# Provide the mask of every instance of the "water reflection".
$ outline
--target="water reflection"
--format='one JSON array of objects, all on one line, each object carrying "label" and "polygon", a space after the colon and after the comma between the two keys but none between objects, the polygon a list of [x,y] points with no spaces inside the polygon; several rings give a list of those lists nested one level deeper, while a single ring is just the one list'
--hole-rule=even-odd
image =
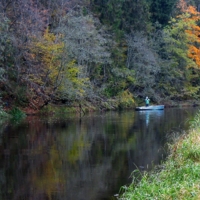
[{"label": "water reflection", "polygon": [[164,114],[164,110],[145,110],[147,111],[143,110],[145,111],[138,111],[138,112],[142,119],[143,118],[144,118],[146,123],[146,126],[150,125],[149,124],[149,120],[159,120]]},{"label": "water reflection", "polygon": [[[2,134],[0,148],[0,199],[19,200],[35,199],[68,200],[97,200],[108,199],[119,191],[120,186],[127,184],[131,181],[130,175],[132,171],[138,167],[145,169],[150,168],[152,163],[156,164],[159,163],[165,153],[163,147],[165,143],[166,139],[165,135],[171,128],[179,126],[188,117],[188,113],[183,110],[164,111],[126,112],[118,112],[100,113],[84,116],[81,120],[78,118],[66,119],[50,118],[28,118],[21,124],[14,126],[8,125]],[[190,110],[191,116],[196,111]]]}]

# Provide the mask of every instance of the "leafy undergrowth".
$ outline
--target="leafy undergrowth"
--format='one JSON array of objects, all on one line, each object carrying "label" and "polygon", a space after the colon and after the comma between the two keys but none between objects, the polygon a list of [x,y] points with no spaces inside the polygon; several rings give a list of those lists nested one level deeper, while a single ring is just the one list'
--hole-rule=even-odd
[{"label": "leafy undergrowth", "polygon": [[180,137],[174,145],[170,145],[171,153],[164,164],[161,167],[160,171],[156,170],[150,173],[145,173],[142,177],[142,179],[138,182],[137,178],[133,177],[133,183],[128,187],[122,187],[122,192],[124,192],[119,199],[122,200],[154,200],[158,199],[167,200],[173,199],[186,200],[196,200],[200,199],[200,114],[197,114],[194,120],[192,121],[190,131],[189,129],[189,134],[185,134]]},{"label": "leafy undergrowth", "polygon": [[11,119],[15,121],[19,121],[24,118],[26,117],[26,115],[22,110],[17,107],[13,107],[9,112],[10,116],[11,114]]}]

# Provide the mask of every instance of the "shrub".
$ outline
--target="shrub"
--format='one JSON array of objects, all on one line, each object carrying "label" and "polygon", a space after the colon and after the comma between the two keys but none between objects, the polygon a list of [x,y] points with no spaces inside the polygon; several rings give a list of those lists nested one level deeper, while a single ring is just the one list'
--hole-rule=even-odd
[{"label": "shrub", "polygon": [[17,120],[23,119],[26,115],[26,114],[17,107],[13,107],[15,108],[11,108],[13,109],[9,111],[9,113],[12,117],[12,119]]}]

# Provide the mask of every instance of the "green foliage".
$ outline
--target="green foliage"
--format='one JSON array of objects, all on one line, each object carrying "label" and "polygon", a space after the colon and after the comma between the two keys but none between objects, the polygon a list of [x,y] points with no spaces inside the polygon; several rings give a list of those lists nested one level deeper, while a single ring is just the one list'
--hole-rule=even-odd
[{"label": "green foliage", "polygon": [[[198,60],[198,47],[197,40],[199,33],[189,39],[185,30],[193,31],[198,29],[191,28],[192,23],[188,21],[188,14],[174,7],[177,1],[145,0],[136,1],[120,0],[95,0],[80,2],[76,9],[71,9],[77,2],[69,0],[68,8],[56,1],[52,1],[51,4],[38,0],[35,15],[29,15],[28,11],[34,7],[31,2],[27,7],[11,1],[4,11],[0,10],[1,21],[0,26],[0,69],[4,74],[0,72],[1,82],[1,90],[8,96],[14,96],[16,105],[32,105],[46,103],[52,100],[77,101],[93,98],[102,95],[108,98],[117,96],[128,89],[136,96],[142,97],[147,94],[153,97],[156,102],[166,98],[186,100],[190,98],[199,98],[200,94],[199,85],[199,70],[193,60]],[[188,55],[188,46],[192,43],[194,47],[191,51],[190,59]],[[173,18],[169,21],[172,12],[181,14],[177,18]],[[194,3],[194,1],[187,1],[187,3]],[[14,14],[19,12],[19,16]]]},{"label": "green foliage", "polygon": [[113,61],[111,64],[106,67],[105,66],[104,75],[102,78],[102,86],[101,90],[103,95],[107,97],[113,97],[118,95],[127,89],[131,85],[135,83],[135,70],[131,69],[126,66],[127,58],[127,46],[125,42],[126,41],[120,41],[122,42],[115,43],[111,50],[112,51],[111,58]]},{"label": "green foliage", "polygon": [[150,15],[149,10],[149,6],[148,1],[144,0],[136,1],[112,0],[108,0],[102,1],[93,0],[92,3],[92,9],[100,15],[100,20],[105,24],[106,24],[113,27],[112,28],[118,36],[122,36],[121,31],[125,32],[129,32],[132,30],[148,30],[149,28],[150,21],[149,20]]},{"label": "green foliage", "polygon": [[188,66],[192,64],[190,59],[189,59],[187,54],[188,48],[188,40],[187,35],[185,32],[187,25],[183,20],[176,19],[172,19],[170,22],[170,25],[165,28],[164,31],[165,36],[164,39],[166,44],[169,57],[176,63],[177,63],[179,68],[181,69],[185,69]]},{"label": "green foliage", "polygon": [[86,95],[86,91],[89,86],[88,78],[81,77],[81,69],[80,67],[76,65],[75,61],[72,61],[66,65],[65,68],[62,73],[63,77],[64,77],[62,82],[58,88],[57,94],[58,94],[60,98],[64,99],[73,100],[79,100],[85,97]]},{"label": "green foliage", "polygon": [[119,95],[121,93],[129,87],[129,85],[135,83],[134,75],[135,75],[134,71],[126,68],[121,68],[123,69],[117,68],[113,68],[111,71],[110,78],[108,84],[105,84],[106,87],[105,88],[103,93],[108,97],[111,97]]},{"label": "green foliage", "polygon": [[43,107],[41,111],[40,112],[40,113],[45,115],[45,114],[49,113],[54,115],[52,116],[59,117],[69,117],[69,112],[71,117],[72,115],[73,117],[72,113],[76,113],[77,108],[74,106],[65,106],[67,105],[59,106],[60,105],[56,106],[57,105],[48,104],[47,106]]},{"label": "green foliage", "polygon": [[167,25],[169,21],[172,14],[173,10],[175,6],[178,1],[179,0],[147,0],[150,2],[150,6],[151,18],[152,22],[158,22],[163,25]]},{"label": "green foliage", "polygon": [[[137,176],[133,177],[133,183],[128,187],[124,187],[124,193],[119,199],[127,200],[132,199],[147,199],[151,200],[156,199],[178,199],[182,200],[193,199],[199,199],[200,195],[199,187],[200,171],[200,163],[199,126],[199,122],[197,127],[195,126],[196,128],[190,131],[189,135],[180,137],[175,144],[171,145],[171,154],[166,161],[160,168],[161,170],[150,172],[152,173],[143,173],[142,178],[138,183]],[[199,118],[199,115],[196,117]]]},{"label": "green foliage", "polygon": [[194,118],[195,119],[190,120],[190,125],[192,129],[198,129],[200,126],[200,111],[199,111]]},{"label": "green foliage", "polygon": [[165,91],[168,91],[168,95],[169,95],[174,99],[180,99],[184,100],[197,98],[199,94],[198,79],[199,75],[199,71],[196,66],[195,62],[190,58],[188,56],[188,50],[191,43],[191,37],[188,37],[188,33],[186,31],[190,29],[193,24],[190,19],[190,15],[188,13],[184,13],[176,18],[172,18],[168,26],[164,27],[163,38],[163,42],[161,43],[164,48],[163,53],[159,54],[162,56],[162,69],[158,76],[159,82],[162,86]]},{"label": "green foliage", "polygon": [[[152,86],[156,92],[156,94],[162,98],[166,98],[176,100],[186,100],[191,99],[198,98],[199,94],[199,87],[198,89],[199,82],[197,77],[199,77],[199,71],[196,66],[192,59],[188,57],[188,46],[191,42],[191,39],[188,38],[188,33],[185,31],[190,28],[191,24],[188,20],[189,14],[184,14],[170,20],[168,27],[167,25],[163,30],[159,24],[155,24],[154,31],[151,35],[150,43],[151,48],[157,53],[156,62],[160,64],[160,69],[156,75],[155,73],[155,81],[156,85]],[[138,86],[142,86],[141,82]],[[138,79],[142,81],[142,78]]]},{"label": "green foliage", "polygon": [[9,112],[10,116],[11,114],[12,120],[18,121],[24,118],[25,118],[26,115],[25,114],[22,110],[17,107],[12,108]]},{"label": "green foliage", "polygon": [[133,108],[135,106],[135,102],[132,94],[127,90],[125,91],[120,93],[117,97],[119,100],[119,108],[125,109],[128,108]]}]

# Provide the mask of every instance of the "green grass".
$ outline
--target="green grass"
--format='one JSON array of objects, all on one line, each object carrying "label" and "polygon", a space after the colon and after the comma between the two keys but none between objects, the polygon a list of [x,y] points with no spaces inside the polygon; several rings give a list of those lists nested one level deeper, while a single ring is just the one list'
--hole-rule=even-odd
[{"label": "green grass", "polygon": [[172,200],[196,200],[200,199],[200,114],[197,114],[193,121],[191,123],[191,127],[188,133],[180,136],[178,140],[172,145],[170,145],[170,155],[162,166],[160,166],[160,170],[156,170],[150,173],[143,174],[142,179],[138,182],[137,178],[133,176],[133,180],[132,184],[128,187],[122,187],[122,194],[119,199],[122,200]]}]

